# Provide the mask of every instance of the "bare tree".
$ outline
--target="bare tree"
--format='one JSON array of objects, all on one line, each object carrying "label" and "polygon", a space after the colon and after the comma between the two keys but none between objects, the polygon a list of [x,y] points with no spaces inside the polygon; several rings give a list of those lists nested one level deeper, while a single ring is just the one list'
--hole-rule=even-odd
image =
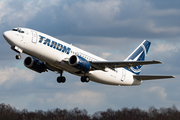
[{"label": "bare tree", "polygon": [[166,108],[161,108],[157,109],[153,106],[149,107],[149,109],[147,110],[142,110],[138,108],[130,108],[132,109],[127,108],[123,108],[120,110],[113,110],[110,108],[105,111],[100,111],[96,112],[92,115],[88,115],[88,114],[87,110],[84,109],[82,110],[78,108],[76,108],[69,110],[64,109],[62,110],[58,108],[50,110],[45,111],[39,110],[35,110],[35,112],[31,111],[29,111],[26,109],[21,110],[17,110],[15,107],[11,107],[11,105],[7,105],[3,103],[1,104],[0,105],[0,120],[121,120],[119,119],[126,120],[179,120],[180,118],[180,112],[176,107],[174,104],[172,107]]}]

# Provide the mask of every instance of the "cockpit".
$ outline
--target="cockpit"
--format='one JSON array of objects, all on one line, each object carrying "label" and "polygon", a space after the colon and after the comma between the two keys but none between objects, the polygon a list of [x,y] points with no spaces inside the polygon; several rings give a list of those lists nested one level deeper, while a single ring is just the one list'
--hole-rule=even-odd
[{"label": "cockpit", "polygon": [[25,32],[21,29],[19,28],[15,28],[11,30],[14,31],[18,31],[19,33],[23,33]]}]

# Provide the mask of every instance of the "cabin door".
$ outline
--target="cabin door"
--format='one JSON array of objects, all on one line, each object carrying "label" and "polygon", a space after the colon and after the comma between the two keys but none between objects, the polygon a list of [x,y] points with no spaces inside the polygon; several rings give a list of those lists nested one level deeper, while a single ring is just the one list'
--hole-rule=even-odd
[{"label": "cabin door", "polygon": [[37,43],[37,32],[33,31],[32,32],[32,41],[33,43]]}]

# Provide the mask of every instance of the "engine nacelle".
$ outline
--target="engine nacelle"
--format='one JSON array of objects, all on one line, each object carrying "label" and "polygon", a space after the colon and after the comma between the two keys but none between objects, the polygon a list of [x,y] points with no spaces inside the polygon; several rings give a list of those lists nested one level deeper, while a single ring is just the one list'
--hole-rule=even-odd
[{"label": "engine nacelle", "polygon": [[26,57],[25,61],[24,59],[24,64],[26,67],[39,73],[47,71],[46,70],[46,68],[44,62],[43,62],[40,60],[36,58],[29,56],[30,57]]},{"label": "engine nacelle", "polygon": [[87,72],[91,69],[91,65],[89,61],[88,61],[84,58],[80,56],[74,55],[70,57],[69,60],[69,65],[70,65],[74,67],[84,71]]}]

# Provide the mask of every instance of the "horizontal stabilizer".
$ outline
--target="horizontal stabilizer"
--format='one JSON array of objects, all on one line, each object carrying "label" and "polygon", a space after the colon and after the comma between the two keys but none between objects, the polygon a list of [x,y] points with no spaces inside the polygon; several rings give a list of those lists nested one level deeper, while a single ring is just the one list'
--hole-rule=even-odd
[{"label": "horizontal stabilizer", "polygon": [[134,75],[133,77],[138,80],[150,80],[161,79],[174,78],[176,77],[174,76],[169,76],[155,75]]}]

